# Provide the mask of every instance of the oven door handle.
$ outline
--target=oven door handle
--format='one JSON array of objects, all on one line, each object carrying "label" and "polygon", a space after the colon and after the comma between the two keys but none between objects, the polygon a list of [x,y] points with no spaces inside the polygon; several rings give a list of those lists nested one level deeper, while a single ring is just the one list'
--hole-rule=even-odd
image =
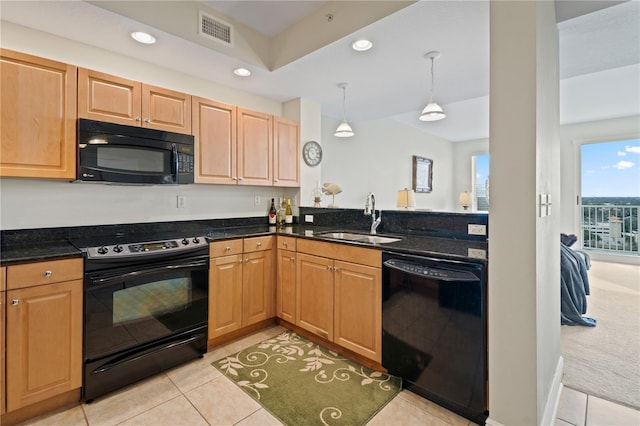
[{"label": "oven door handle", "polygon": [[469,272],[456,270],[450,270],[437,268],[433,268],[416,263],[399,260],[389,259],[382,264],[386,267],[397,270],[403,273],[420,277],[433,279],[445,282],[476,282],[481,280],[477,276]]},{"label": "oven door handle", "polygon": [[200,333],[178,341],[167,343],[166,345],[152,349],[142,353],[137,353],[121,357],[114,360],[95,369],[91,373],[92,375],[96,375],[108,372],[113,369],[130,362],[141,360],[148,356],[164,351],[173,349],[182,346],[187,345],[200,339],[204,338],[204,334]]},{"label": "oven door handle", "polygon": [[101,285],[108,284],[115,281],[120,281],[124,279],[134,278],[157,273],[159,272],[166,271],[184,269],[189,269],[207,266],[208,259],[201,261],[172,265],[168,265],[160,267],[124,273],[105,274],[91,277],[91,282],[96,285]]}]

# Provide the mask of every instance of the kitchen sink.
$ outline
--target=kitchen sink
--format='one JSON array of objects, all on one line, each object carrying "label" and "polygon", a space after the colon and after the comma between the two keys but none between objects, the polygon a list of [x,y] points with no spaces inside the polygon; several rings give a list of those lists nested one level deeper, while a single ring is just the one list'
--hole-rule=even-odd
[{"label": "kitchen sink", "polygon": [[318,237],[331,239],[342,240],[375,244],[385,244],[400,241],[401,238],[388,237],[384,236],[368,234],[363,234],[347,232],[325,232],[316,234]]}]

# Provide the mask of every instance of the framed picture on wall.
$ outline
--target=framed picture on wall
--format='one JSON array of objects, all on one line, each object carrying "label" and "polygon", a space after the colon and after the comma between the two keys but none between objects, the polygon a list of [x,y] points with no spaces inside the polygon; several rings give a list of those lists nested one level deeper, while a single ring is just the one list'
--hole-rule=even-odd
[{"label": "framed picture on wall", "polygon": [[428,193],[432,192],[432,174],[433,160],[427,158],[413,155],[413,188],[416,193]]}]

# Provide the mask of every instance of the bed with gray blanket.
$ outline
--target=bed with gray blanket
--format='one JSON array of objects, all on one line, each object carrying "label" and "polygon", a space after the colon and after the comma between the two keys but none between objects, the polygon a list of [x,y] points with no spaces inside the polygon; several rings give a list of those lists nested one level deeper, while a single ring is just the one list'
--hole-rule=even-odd
[{"label": "bed with gray blanket", "polygon": [[594,327],[597,320],[583,316],[587,310],[587,301],[586,296],[590,294],[588,275],[587,272],[590,267],[590,261],[587,253],[577,250],[571,248],[563,242],[561,242],[561,325],[580,325]]}]

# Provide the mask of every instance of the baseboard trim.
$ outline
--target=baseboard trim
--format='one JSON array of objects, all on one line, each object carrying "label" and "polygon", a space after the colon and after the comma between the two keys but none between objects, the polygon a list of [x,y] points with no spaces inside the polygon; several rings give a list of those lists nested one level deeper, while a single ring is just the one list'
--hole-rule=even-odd
[{"label": "baseboard trim", "polygon": [[563,385],[562,383],[564,360],[560,355],[556,368],[549,394],[546,403],[544,412],[540,425],[554,425],[556,420]]}]

